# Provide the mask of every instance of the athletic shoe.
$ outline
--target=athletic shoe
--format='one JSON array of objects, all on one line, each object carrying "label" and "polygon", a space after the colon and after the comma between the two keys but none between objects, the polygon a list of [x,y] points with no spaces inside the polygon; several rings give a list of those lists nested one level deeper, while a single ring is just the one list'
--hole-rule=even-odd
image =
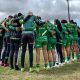
[{"label": "athletic shoe", "polygon": [[15,68],[12,66],[10,66],[11,71],[13,69]]},{"label": "athletic shoe", "polygon": [[75,58],[74,56],[74,60],[77,60],[76,56]]},{"label": "athletic shoe", "polygon": [[29,71],[30,73],[33,72],[33,68],[29,68]]},{"label": "athletic shoe", "polygon": [[21,69],[17,66],[19,65],[15,65],[15,70],[19,70]]},{"label": "athletic shoe", "polygon": [[4,63],[2,63],[1,66],[4,66]]},{"label": "athletic shoe", "polygon": [[56,65],[52,67],[57,67],[57,68],[61,66],[56,64],[54,64]]},{"label": "athletic shoe", "polygon": [[37,71],[35,72],[37,72],[41,71],[40,70],[39,66],[38,68],[37,66],[35,70]]},{"label": "athletic shoe", "polygon": [[21,72],[24,72],[26,70],[23,68],[21,68]]},{"label": "athletic shoe", "polygon": [[64,66],[65,63],[59,63],[59,66]]},{"label": "athletic shoe", "polygon": [[4,67],[8,67],[9,66],[8,62],[7,64],[4,64]]},{"label": "athletic shoe", "polygon": [[48,64],[48,66],[43,68],[45,68],[45,70],[49,70],[50,68]]}]

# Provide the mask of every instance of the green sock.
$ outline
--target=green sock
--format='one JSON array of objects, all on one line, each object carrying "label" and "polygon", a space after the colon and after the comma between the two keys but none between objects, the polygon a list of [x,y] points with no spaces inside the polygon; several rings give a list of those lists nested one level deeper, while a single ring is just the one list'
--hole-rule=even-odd
[{"label": "green sock", "polygon": [[37,66],[39,69],[40,65],[41,64],[36,64],[36,68]]},{"label": "green sock", "polygon": [[68,57],[65,57],[65,63],[67,61]]},{"label": "green sock", "polygon": [[79,58],[79,54],[77,52],[76,56],[78,60]]},{"label": "green sock", "polygon": [[49,61],[49,66],[52,67],[53,66],[53,62],[51,61]]},{"label": "green sock", "polygon": [[55,66],[55,61],[53,61],[53,66]]},{"label": "green sock", "polygon": [[74,53],[72,51],[72,57],[74,60]]},{"label": "green sock", "polygon": [[78,53],[76,55],[78,60],[79,58],[80,60],[80,53]]},{"label": "green sock", "polygon": [[45,67],[49,66],[47,65],[49,64],[45,64]]},{"label": "green sock", "polygon": [[80,58],[80,52],[79,54],[79,60]]},{"label": "green sock", "polygon": [[68,56],[67,59],[68,62],[70,60],[70,56]]}]

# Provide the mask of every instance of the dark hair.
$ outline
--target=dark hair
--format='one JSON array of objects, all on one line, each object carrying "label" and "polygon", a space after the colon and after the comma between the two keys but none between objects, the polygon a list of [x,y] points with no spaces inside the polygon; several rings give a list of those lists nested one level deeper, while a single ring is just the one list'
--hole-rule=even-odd
[{"label": "dark hair", "polygon": [[18,13],[18,16],[22,16],[22,13]]},{"label": "dark hair", "polygon": [[37,16],[37,19],[41,19],[41,17],[39,16]]},{"label": "dark hair", "polygon": [[67,20],[61,20],[61,23],[67,23]]},{"label": "dark hair", "polygon": [[57,19],[55,19],[55,24],[56,24],[59,31],[62,31],[62,27],[60,21]]},{"label": "dark hair", "polygon": [[74,20],[70,20],[70,23],[78,25],[76,24],[78,23],[74,22]]},{"label": "dark hair", "polygon": [[15,13],[14,18],[18,17],[17,13],[16,15]]},{"label": "dark hair", "polygon": [[13,16],[9,15],[8,18],[13,18]]}]

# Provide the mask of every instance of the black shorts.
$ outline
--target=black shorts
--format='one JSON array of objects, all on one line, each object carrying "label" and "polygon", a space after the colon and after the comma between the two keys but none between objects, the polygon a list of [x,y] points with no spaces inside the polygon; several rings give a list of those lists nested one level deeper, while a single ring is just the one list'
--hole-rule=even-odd
[{"label": "black shorts", "polygon": [[22,36],[21,40],[22,38],[21,42],[22,44],[33,43],[34,43],[34,34],[32,33],[28,33],[26,34],[22,34]]}]

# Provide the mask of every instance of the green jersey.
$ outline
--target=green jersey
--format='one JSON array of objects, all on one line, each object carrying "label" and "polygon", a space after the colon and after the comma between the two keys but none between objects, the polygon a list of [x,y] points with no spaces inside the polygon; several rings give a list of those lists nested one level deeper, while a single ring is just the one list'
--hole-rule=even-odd
[{"label": "green jersey", "polygon": [[26,19],[20,20],[21,25],[22,23],[23,25],[23,30],[22,34],[32,32],[34,31],[36,23],[35,25],[35,23],[36,17],[33,15],[29,17],[24,18]]},{"label": "green jersey", "polygon": [[62,35],[58,29],[57,26],[52,24],[53,23],[49,23],[47,24],[48,28],[48,36],[50,36],[54,38],[56,38],[56,34],[58,34],[62,39]]}]

